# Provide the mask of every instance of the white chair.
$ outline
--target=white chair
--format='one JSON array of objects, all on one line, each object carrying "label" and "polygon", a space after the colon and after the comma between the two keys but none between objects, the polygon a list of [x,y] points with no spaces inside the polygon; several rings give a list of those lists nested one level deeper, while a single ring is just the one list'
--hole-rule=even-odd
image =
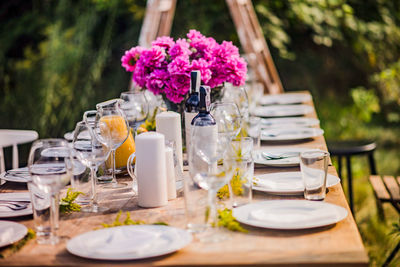
[{"label": "white chair", "polygon": [[4,172],[5,168],[4,153],[3,148],[11,146],[13,147],[13,153],[12,167],[17,169],[19,165],[18,158],[18,145],[31,142],[38,139],[38,134],[36,131],[26,130],[14,130],[0,129],[0,173]]}]

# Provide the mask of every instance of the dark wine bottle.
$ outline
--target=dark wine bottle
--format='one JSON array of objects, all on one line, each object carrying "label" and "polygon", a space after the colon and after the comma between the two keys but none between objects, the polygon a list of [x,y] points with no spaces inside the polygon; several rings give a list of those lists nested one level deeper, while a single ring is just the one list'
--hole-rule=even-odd
[{"label": "dark wine bottle", "polygon": [[200,86],[200,91],[199,89],[200,95],[199,108],[199,112],[193,119],[191,123],[193,125],[197,118],[201,118],[201,123],[196,123],[196,126],[209,126],[217,124],[214,118],[210,113],[210,86],[206,86],[202,85],[204,86]]},{"label": "dark wine bottle", "polygon": [[200,71],[192,71],[191,73],[190,94],[188,99],[186,100],[185,105],[185,110],[184,114],[185,122],[185,137],[186,150],[189,151],[190,147],[191,127],[191,123],[194,117],[198,114],[199,110],[199,104],[200,100],[199,95],[199,89],[201,81],[201,76]]}]

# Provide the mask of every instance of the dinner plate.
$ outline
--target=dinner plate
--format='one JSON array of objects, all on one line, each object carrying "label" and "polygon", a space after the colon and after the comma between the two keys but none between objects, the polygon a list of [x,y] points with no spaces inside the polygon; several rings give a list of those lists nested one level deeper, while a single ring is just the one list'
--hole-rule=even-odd
[{"label": "dinner plate", "polygon": [[[301,172],[279,172],[275,173],[271,173],[260,175],[256,175],[253,181],[253,190],[261,191],[273,194],[282,195],[302,195],[304,191],[304,186],[302,178]],[[327,177],[327,187],[330,187],[340,183],[340,178],[336,176],[328,174]]]},{"label": "dinner plate", "polygon": [[252,110],[253,115],[261,117],[281,117],[296,116],[300,116],[308,114],[312,112],[313,112],[313,107],[308,105],[272,105],[270,106],[261,106],[255,107],[253,111]]},{"label": "dinner plate", "polygon": [[287,230],[291,230],[315,228],[334,224],[346,218],[348,213],[347,210],[342,207],[336,205],[321,201],[295,200],[270,200],[248,204],[234,209],[233,210],[233,216],[240,222],[249,225],[264,228]]},{"label": "dinner plate", "polygon": [[188,245],[192,240],[191,234],[184,230],[172,227],[160,225],[133,225],[131,226],[123,226],[108,228],[92,231],[76,236],[67,243],[67,250],[71,253],[78,256],[91,259],[114,260],[124,260],[141,259],[164,255],[174,252]]},{"label": "dinner plate", "polygon": [[0,247],[6,246],[11,244],[20,240],[27,234],[28,230],[24,225],[17,223],[9,221],[0,221]]},{"label": "dinner plate", "polygon": [[[1,207],[0,205],[0,218],[8,218],[22,216],[30,215],[33,213],[31,204],[30,202],[26,209],[18,210],[12,210],[6,207]],[[0,200],[15,201],[31,201],[30,196],[28,192],[19,192],[17,193],[0,193]]]},{"label": "dinner plate", "polygon": [[300,93],[287,93],[285,94],[265,95],[262,96],[259,103],[262,105],[286,104],[295,104],[304,103],[310,101],[311,101],[312,98],[310,94]]},{"label": "dinner plate", "polygon": [[261,119],[261,127],[262,129],[275,128],[288,128],[305,127],[309,127],[318,126],[320,122],[319,120],[314,118],[294,117],[288,117],[284,118],[279,118]]},{"label": "dinner plate", "polygon": [[[307,148],[289,147],[287,148],[265,148],[258,150],[253,151],[253,155],[254,163],[259,164],[275,167],[288,167],[299,166],[300,162],[299,155],[292,155],[297,153],[299,154],[304,151],[315,150],[312,148]],[[269,155],[278,156],[282,156],[285,158],[279,159],[268,159],[262,155],[266,153]]]},{"label": "dinner plate", "polygon": [[298,127],[299,128],[280,129],[282,128],[266,129],[261,130],[261,138],[260,136],[261,141],[291,141],[302,140],[316,137],[321,136],[325,133],[322,129],[318,128]]},{"label": "dinner plate", "polygon": [[7,171],[0,174],[0,179],[2,179],[6,181],[24,183],[26,183],[32,180],[27,167],[22,167],[24,168],[12,169]]}]

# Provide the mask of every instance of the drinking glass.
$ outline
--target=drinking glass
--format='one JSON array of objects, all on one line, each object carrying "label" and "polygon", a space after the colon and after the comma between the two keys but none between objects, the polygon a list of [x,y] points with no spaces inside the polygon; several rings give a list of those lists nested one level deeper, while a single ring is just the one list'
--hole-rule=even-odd
[{"label": "drinking glass", "polygon": [[242,119],[246,119],[249,115],[249,102],[247,93],[245,87],[243,86],[238,87],[233,85],[229,83],[225,83],[224,90],[224,94],[222,100],[222,102],[232,102],[236,104],[240,111],[240,112]]},{"label": "drinking glass", "polygon": [[[120,99],[113,99],[96,105],[97,111],[95,122],[94,132],[97,138],[101,143],[105,145],[111,149],[112,179],[112,183],[104,187],[116,189],[126,187],[126,183],[117,183],[115,172],[116,172],[116,156],[115,158],[116,151],[128,138],[130,134],[129,125],[127,121],[124,113],[120,107],[122,100]],[[121,153],[128,153],[124,162],[124,166],[126,166],[127,159],[133,151],[129,151],[129,147]],[[129,146],[129,143],[124,145]],[[133,139],[131,142],[133,143]]]},{"label": "drinking glass", "polygon": [[[192,132],[192,145],[190,149],[191,156],[189,158],[193,167],[192,172],[194,182],[201,188],[208,190],[209,214],[209,221],[211,225],[216,225],[217,221],[216,198],[216,194],[219,189],[226,184],[231,177],[233,171],[231,166],[223,161],[225,153],[231,139],[232,132],[227,132],[225,128],[220,128],[216,125],[210,125],[204,126],[203,118],[200,117],[194,121]],[[210,234],[206,241],[217,242],[225,238],[217,233],[219,232],[211,231],[215,233]],[[219,131],[220,129],[225,131]]]},{"label": "drinking glass", "polygon": [[[98,166],[96,171],[97,173],[96,177],[99,184],[103,184],[110,183],[114,180],[112,180],[112,175],[110,170],[106,163],[108,161],[104,162]],[[83,117],[83,121],[88,124],[94,124],[94,127],[98,132],[99,130],[98,126],[96,129],[96,118],[98,115],[97,110],[89,110],[84,113]]]},{"label": "drinking glass", "polygon": [[214,118],[217,124],[218,128],[218,132],[222,133],[223,132],[229,135],[231,139],[235,138],[239,133],[241,129],[241,119],[240,112],[236,104],[232,102],[217,102],[212,104],[210,108],[210,112]]},{"label": "drinking glass", "polygon": [[124,112],[126,116],[128,122],[135,136],[135,134],[137,129],[146,119],[148,115],[149,111],[149,105],[143,92],[135,92],[130,91],[126,92],[122,92],[120,97],[123,101],[121,104],[121,108]]},{"label": "drinking glass", "polygon": [[82,211],[87,212],[94,212],[92,213],[102,212],[108,209],[104,207],[99,207],[97,200],[96,183],[97,185],[96,172],[96,168],[109,157],[110,151],[109,147],[101,144],[93,133],[95,125],[94,123],[88,124],[83,121],[77,123],[74,133],[74,137],[72,142],[76,157],[86,166],[90,168],[90,180],[91,184],[90,203],[86,206],[82,208]]},{"label": "drinking glass", "polygon": [[309,151],[305,151],[300,153],[300,165],[304,186],[304,197],[309,200],[324,200],[326,193],[326,186],[328,166],[329,157],[330,153],[325,151],[319,150],[311,150]]},{"label": "drinking glass", "polygon": [[[42,139],[34,142],[31,148],[28,159],[28,166],[30,174],[32,178],[32,184],[36,187],[50,199],[50,205],[43,206],[47,212],[50,212],[50,225],[48,229],[44,229],[43,238],[37,240],[42,244],[57,244],[60,240],[57,234],[58,221],[59,217],[59,192],[70,180],[73,174],[73,169],[71,157],[71,152],[67,141],[63,139]],[[32,205],[36,205],[34,201]],[[34,209],[38,209],[37,205]]]},{"label": "drinking glass", "polygon": [[228,181],[230,199],[232,204],[233,208],[247,204],[252,201],[252,187],[254,172],[254,163],[252,157],[243,157],[241,158],[230,158],[224,159],[224,163],[225,162],[231,165],[233,169],[233,173],[229,182]]}]

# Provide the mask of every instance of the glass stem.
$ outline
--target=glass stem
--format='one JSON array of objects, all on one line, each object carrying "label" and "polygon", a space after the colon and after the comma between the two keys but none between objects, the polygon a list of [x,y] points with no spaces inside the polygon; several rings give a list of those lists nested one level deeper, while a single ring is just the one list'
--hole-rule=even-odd
[{"label": "glass stem", "polygon": [[97,199],[97,192],[96,188],[97,180],[96,175],[95,166],[93,166],[90,168],[91,176],[90,180],[91,178],[92,195],[92,205],[93,207],[97,207],[98,206]]},{"label": "glass stem", "polygon": [[116,151],[117,150],[113,149],[111,154],[112,156],[112,183],[117,183],[116,178],[115,172],[116,170],[115,155]]},{"label": "glass stem", "polygon": [[51,238],[57,238],[57,231],[59,227],[58,223],[59,217],[59,197],[58,193],[52,193],[51,196],[50,203],[51,201],[50,206],[51,210],[50,211],[50,218],[51,234]]},{"label": "glass stem", "polygon": [[208,192],[208,204],[209,210],[208,221],[211,226],[216,227],[217,227],[218,220],[217,219],[216,198],[216,190],[212,189],[209,189]]}]

